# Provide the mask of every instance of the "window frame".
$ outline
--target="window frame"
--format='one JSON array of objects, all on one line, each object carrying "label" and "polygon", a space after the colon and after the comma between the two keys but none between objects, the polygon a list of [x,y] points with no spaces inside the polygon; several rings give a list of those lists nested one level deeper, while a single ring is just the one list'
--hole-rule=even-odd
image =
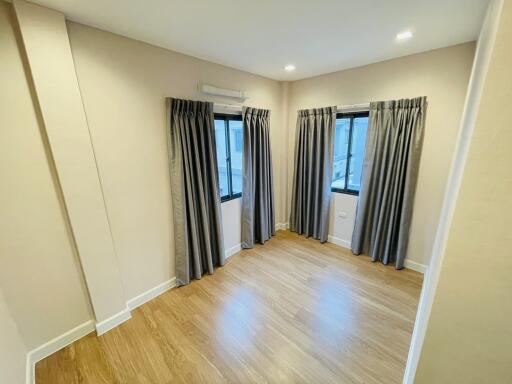
[{"label": "window frame", "polygon": [[[339,193],[358,196],[360,191],[347,188],[348,184],[348,177],[350,168],[350,164],[352,156],[352,149],[353,127],[355,118],[364,117],[369,117],[369,111],[361,111],[357,112],[338,112],[336,115],[336,120],[344,118],[350,118],[349,133],[349,139],[347,147],[347,157],[345,173],[345,187],[343,188],[331,187],[331,192]],[[332,179],[333,175],[331,175],[331,186],[333,181]],[[333,151],[333,158],[334,156],[334,149]]]},{"label": "window frame", "polygon": [[[242,192],[233,193],[232,178],[231,150],[231,142],[229,127],[229,121],[242,121],[242,114],[236,114],[214,113],[214,120],[224,120],[224,132],[226,140],[226,165],[227,169],[228,189],[228,194],[224,196],[220,196],[221,200],[221,203],[236,199],[242,197]],[[242,152],[243,150],[243,141],[242,143]],[[218,162],[216,165],[218,171]]]}]

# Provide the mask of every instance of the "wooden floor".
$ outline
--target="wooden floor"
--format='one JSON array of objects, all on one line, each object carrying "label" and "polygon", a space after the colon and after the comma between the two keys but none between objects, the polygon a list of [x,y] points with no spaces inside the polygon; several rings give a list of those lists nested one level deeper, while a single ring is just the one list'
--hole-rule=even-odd
[{"label": "wooden floor", "polygon": [[186,286],[172,290],[133,311],[131,320],[100,337],[91,334],[38,363],[36,367],[36,384],[107,383],[154,384],[171,383],[401,383],[422,282],[422,275],[409,270],[398,271],[371,261],[365,256],[355,257],[343,248],[303,238],[289,232],[281,231],[265,245],[243,251],[229,259],[228,263],[213,274]]}]

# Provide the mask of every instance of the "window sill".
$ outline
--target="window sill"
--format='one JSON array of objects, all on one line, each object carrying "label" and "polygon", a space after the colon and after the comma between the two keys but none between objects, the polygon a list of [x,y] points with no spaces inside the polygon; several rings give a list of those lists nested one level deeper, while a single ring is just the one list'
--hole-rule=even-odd
[{"label": "window sill", "polygon": [[228,197],[221,198],[221,204],[232,200],[238,199],[242,197],[242,195],[241,193],[230,196],[226,196]]},{"label": "window sill", "polygon": [[340,189],[336,188],[331,188],[331,192],[342,194],[352,195],[353,196],[357,196],[359,195],[359,191],[349,190]]}]

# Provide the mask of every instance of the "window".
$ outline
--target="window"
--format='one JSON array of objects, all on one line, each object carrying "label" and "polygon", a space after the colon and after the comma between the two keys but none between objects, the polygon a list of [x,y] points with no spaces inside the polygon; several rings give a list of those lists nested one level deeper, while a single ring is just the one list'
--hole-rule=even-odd
[{"label": "window", "polygon": [[351,194],[358,194],[360,189],[362,166],[363,164],[368,124],[368,112],[363,113],[343,114],[337,114],[335,130],[334,147],[333,172],[333,177],[331,186],[332,191]]},{"label": "window", "polygon": [[219,177],[219,185],[221,201],[225,201],[240,197],[242,194],[242,166],[243,144],[243,129],[242,120],[240,115],[229,115],[215,114],[214,118],[215,128],[216,146],[217,162]]},{"label": "window", "polygon": [[243,148],[243,133],[242,129],[236,129],[235,132],[235,150],[239,152],[242,152]]}]

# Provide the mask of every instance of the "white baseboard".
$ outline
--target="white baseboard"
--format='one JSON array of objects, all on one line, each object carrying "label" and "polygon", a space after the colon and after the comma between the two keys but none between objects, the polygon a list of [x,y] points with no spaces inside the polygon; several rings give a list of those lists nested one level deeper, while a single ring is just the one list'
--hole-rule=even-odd
[{"label": "white baseboard", "polygon": [[27,365],[26,371],[27,383],[32,384],[35,382],[35,364],[40,361],[88,334],[95,330],[94,321],[90,320],[47,342],[40,346],[28,352],[26,361]]},{"label": "white baseboard", "polygon": [[411,260],[407,260],[407,258],[404,263],[405,268],[406,268],[425,274],[427,270],[428,266]]},{"label": "white baseboard", "polygon": [[349,241],[330,235],[328,235],[328,242],[332,243],[345,248],[350,249],[351,249],[351,241]]},{"label": "white baseboard", "polygon": [[[405,259],[404,267],[424,274],[427,270],[427,266],[423,264],[410,260]],[[328,242],[338,245],[345,248],[351,249],[351,242],[331,235],[329,235],[328,238]]]},{"label": "white baseboard", "polygon": [[130,310],[134,310],[136,308],[153,299],[171,289],[176,287],[176,278],[174,277],[154,287],[131,299],[127,301],[127,306]]},{"label": "white baseboard", "polygon": [[289,227],[289,223],[277,223],[275,226],[275,230],[277,231],[282,230],[287,230]]},{"label": "white baseboard", "polygon": [[95,324],[92,319],[78,326],[55,338],[27,353],[26,366],[26,384],[35,384],[35,364],[40,361],[72,343],[77,340],[96,330],[98,336],[103,334],[131,318],[130,310],[134,309],[149,301],[170,289],[176,287],[176,277],[173,278],[152,288],[145,292],[129,300],[128,300],[126,309],[105,320]]},{"label": "white baseboard", "polygon": [[123,323],[131,318],[131,313],[128,307],[127,308],[104,320],[100,322],[96,323],[96,330],[98,337],[105,333]]},{"label": "white baseboard", "polygon": [[232,256],[242,250],[241,245],[242,244],[238,244],[225,250],[225,257],[226,259]]}]

